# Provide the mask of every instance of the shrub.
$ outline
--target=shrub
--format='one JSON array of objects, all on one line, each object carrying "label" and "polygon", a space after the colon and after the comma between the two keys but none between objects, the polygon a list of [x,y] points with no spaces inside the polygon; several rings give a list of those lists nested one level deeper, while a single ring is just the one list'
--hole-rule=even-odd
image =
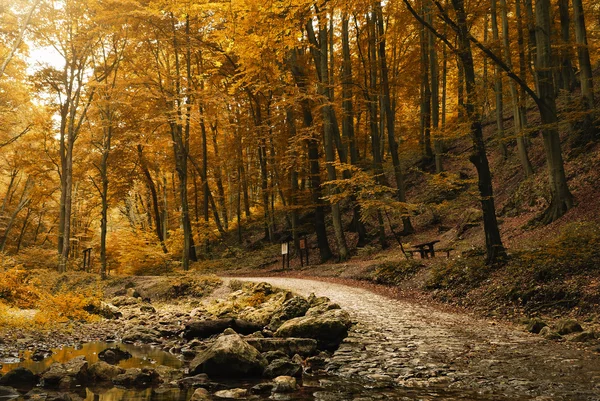
[{"label": "shrub", "polygon": [[231,279],[229,283],[229,288],[233,291],[237,291],[242,289],[244,284],[244,282],[240,280],[235,279]]},{"label": "shrub", "polygon": [[40,299],[38,305],[40,310],[35,316],[35,322],[43,326],[50,325],[58,322],[75,321],[80,321],[84,322],[98,319],[97,316],[89,314],[85,309],[89,304],[99,304],[100,300],[99,294],[87,291],[82,293],[78,293],[66,291],[63,291],[56,294],[45,294]]},{"label": "shrub", "polygon": [[449,260],[432,265],[431,275],[426,284],[426,288],[433,289],[448,289],[464,293],[470,288],[474,287],[489,277],[491,270],[490,266],[486,265],[483,259],[478,257],[478,258],[459,259]]},{"label": "shrub", "polygon": [[373,281],[380,284],[392,285],[396,285],[417,273],[417,272],[422,266],[422,264],[415,260],[410,260],[392,261],[388,261],[378,264],[372,274]]},{"label": "shrub", "polygon": [[58,256],[56,250],[37,246],[33,246],[22,249],[17,255],[14,256],[15,261],[28,269],[57,269],[58,261]]},{"label": "shrub", "polygon": [[40,298],[41,292],[36,286],[34,280],[32,280],[31,272],[22,268],[20,265],[0,272],[0,300],[10,306],[14,306],[20,308],[34,308],[37,302]]}]

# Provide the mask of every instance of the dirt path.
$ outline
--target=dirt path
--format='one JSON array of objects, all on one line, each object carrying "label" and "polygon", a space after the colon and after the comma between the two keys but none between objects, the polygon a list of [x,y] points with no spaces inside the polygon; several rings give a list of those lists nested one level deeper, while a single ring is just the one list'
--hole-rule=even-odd
[{"label": "dirt path", "polygon": [[520,332],[509,326],[476,319],[466,315],[441,311],[435,308],[386,297],[361,288],[319,281],[291,278],[255,278],[247,277],[238,279],[250,281],[266,281],[281,288],[285,288],[306,296],[312,293],[328,297],[350,313],[358,323],[332,359],[328,369],[341,375],[368,377],[377,381],[393,381],[403,386],[425,386],[442,385],[451,388],[460,388],[511,399],[560,400],[600,400],[600,355],[588,351],[576,349],[574,345],[547,341],[536,335]]}]

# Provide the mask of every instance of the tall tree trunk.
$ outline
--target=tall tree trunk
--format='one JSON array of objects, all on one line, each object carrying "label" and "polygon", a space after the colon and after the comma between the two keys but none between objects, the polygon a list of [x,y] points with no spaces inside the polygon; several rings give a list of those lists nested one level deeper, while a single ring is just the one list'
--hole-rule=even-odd
[{"label": "tall tree trunk", "polygon": [[4,231],[4,235],[0,244],[0,252],[4,251],[10,232],[12,229],[16,220],[16,218],[22,209],[28,206],[31,200],[29,193],[34,184],[32,178],[28,177],[22,192],[18,203],[11,215],[7,223],[7,225]]},{"label": "tall tree trunk", "polygon": [[[165,244],[164,229],[164,223],[159,208],[157,189],[149,169],[146,159],[143,154],[143,148],[141,144],[137,144],[138,155],[142,171],[146,180],[146,184],[150,192],[152,201],[152,208],[154,215],[156,224],[155,225],[155,231],[164,253],[168,252]],[[166,203],[165,205],[165,211],[166,209]]]},{"label": "tall tree trunk", "polygon": [[[333,125],[338,123],[333,120],[332,107],[322,107],[322,112],[326,166],[328,181],[335,181],[337,178],[336,169],[334,164],[336,160],[335,155]],[[319,40],[321,56],[319,68],[321,72],[321,80],[318,86],[318,93],[323,96],[328,96],[327,77],[329,76],[328,55],[328,39],[327,26],[324,20],[325,16],[319,16]],[[340,206],[338,202],[332,202],[331,205],[333,225],[339,253],[340,260],[346,260],[349,256],[343,229]],[[333,193],[337,192],[336,188],[330,187],[328,192]]]},{"label": "tall tree trunk", "polygon": [[18,254],[20,250],[25,233],[29,222],[29,219],[31,215],[32,209],[28,207],[27,212],[24,218],[23,224],[17,241],[16,247],[15,254]]},{"label": "tall tree trunk", "polygon": [[[525,107],[520,106],[521,102],[515,81],[510,79],[510,89],[513,106],[513,111],[514,129],[517,145],[517,153],[526,177],[528,177],[533,174],[533,169],[527,151],[526,143],[523,136],[523,124],[526,120],[522,114],[526,112]],[[500,0],[501,13],[502,17],[502,31],[504,55],[505,62],[508,67],[512,69],[512,61],[509,36],[508,12],[507,7],[506,0]],[[518,40],[519,44],[522,45],[522,32],[519,32],[520,37]],[[520,11],[519,0],[516,0],[518,10]],[[518,18],[520,19],[520,12],[517,12]]]},{"label": "tall tree trunk", "polygon": [[580,72],[581,92],[583,102],[583,106],[587,114],[584,118],[581,137],[578,142],[586,143],[590,140],[598,137],[600,130],[595,122],[595,114],[594,112],[595,106],[593,86],[593,73],[590,58],[586,27],[582,0],[573,0],[573,4],[575,31],[578,59]]},{"label": "tall tree trunk", "polygon": [[[419,31],[420,41],[421,92],[420,110],[421,148],[422,157],[424,158],[425,164],[429,164],[433,157],[433,152],[431,144],[431,91],[429,79],[430,66],[429,63],[429,41],[425,26],[421,26]],[[426,1],[428,0],[422,0],[422,17],[426,19],[430,11]]]},{"label": "tall tree trunk", "polygon": [[558,5],[561,31],[559,52],[560,64],[560,72],[559,89],[563,89],[570,92],[574,88],[575,82],[575,75],[572,63],[573,56],[571,51],[572,43],[570,39],[570,27],[569,4],[569,0],[558,0]]},{"label": "tall tree trunk", "polygon": [[[406,202],[406,197],[404,185],[404,178],[398,153],[398,144],[395,137],[395,117],[391,108],[390,93],[390,89],[387,64],[386,59],[386,43],[384,31],[382,7],[380,1],[376,1],[375,5],[377,18],[379,41],[379,59],[380,63],[383,92],[383,100],[386,116],[386,121],[388,136],[388,140],[394,171],[394,176],[396,181],[397,189],[396,196],[398,201],[402,202]],[[415,232],[407,212],[402,219],[404,227],[402,232],[406,235]]]},{"label": "tall tree trunk", "polygon": [[[443,143],[440,137],[440,123],[439,82],[439,70],[438,59],[435,36],[432,32],[427,31],[429,54],[430,79],[431,83],[431,117],[432,127],[435,133],[434,142],[434,154],[436,171],[439,175],[443,170],[442,156],[443,150]],[[430,24],[433,24],[433,20],[431,11],[425,16]]]},{"label": "tall tree trunk", "polygon": [[[325,220],[325,212],[323,204],[319,160],[319,143],[316,138],[312,137],[306,139],[308,150],[308,155],[310,170],[310,179],[313,205],[315,205],[315,229],[321,262],[325,262],[333,257],[328,241]],[[290,52],[288,59],[288,64],[294,78],[294,80],[302,95],[300,102],[303,118],[305,128],[309,129],[313,127],[313,117],[309,101],[306,96],[308,83],[306,74],[298,61],[297,49]]]},{"label": "tall tree trunk", "polygon": [[[347,141],[349,146],[350,164],[355,166],[358,161],[358,155],[354,129],[353,88],[352,64],[349,41],[349,22],[347,13],[342,14],[342,53],[343,57],[342,70],[342,106],[343,110],[342,127],[342,135],[345,141]],[[361,220],[361,208],[353,193],[351,201],[354,203],[353,214],[353,227],[358,235],[357,247],[362,247],[366,245],[366,230],[364,224]]]},{"label": "tall tree trunk", "polygon": [[555,91],[553,81],[551,43],[550,0],[537,0],[535,8],[536,24],[536,72],[538,80],[538,90],[541,103],[540,112],[543,128],[543,141],[546,154],[551,194],[551,203],[541,221],[548,223],[562,217],[573,205],[573,199],[567,184],[558,129],[558,121],[556,111]]},{"label": "tall tree trunk", "polygon": [[[373,165],[376,181],[380,185],[387,185],[383,165],[379,132],[379,122],[377,116],[377,79],[379,71],[377,55],[376,15],[373,13],[367,16],[368,48],[369,69],[369,76],[368,85],[365,81],[365,97],[368,103],[368,120],[370,131]],[[380,244],[383,249],[386,249],[389,245],[387,240],[383,218],[379,209],[377,212],[377,225]]]},{"label": "tall tree trunk", "polygon": [[456,13],[458,28],[458,47],[459,57],[464,68],[467,97],[465,105],[465,110],[471,124],[471,133],[473,144],[473,151],[470,157],[471,162],[475,165],[478,173],[478,186],[480,194],[480,200],[483,212],[484,230],[486,239],[487,263],[493,263],[504,257],[506,253],[502,243],[496,217],[491,175],[487,158],[483,136],[481,117],[476,107],[476,95],[475,74],[467,24],[466,13],[464,7],[464,0],[451,0]]},{"label": "tall tree trunk", "polygon": [[217,139],[218,128],[216,122],[211,128],[213,135],[212,137],[213,147],[216,163],[214,167],[215,174],[218,194],[218,202],[221,209],[221,214],[225,230],[228,230],[228,213],[226,204],[225,193],[222,178],[222,173],[221,160],[219,154],[219,149]]},{"label": "tall tree trunk", "polygon": [[[500,147],[502,155],[505,160],[508,158],[508,151],[505,139],[503,113],[504,115],[503,90],[502,73],[499,66],[495,64],[494,71],[495,87],[494,85],[495,92],[496,120],[497,136],[499,139]],[[494,44],[500,44],[497,16],[497,0],[491,0],[491,17],[492,35]]]}]

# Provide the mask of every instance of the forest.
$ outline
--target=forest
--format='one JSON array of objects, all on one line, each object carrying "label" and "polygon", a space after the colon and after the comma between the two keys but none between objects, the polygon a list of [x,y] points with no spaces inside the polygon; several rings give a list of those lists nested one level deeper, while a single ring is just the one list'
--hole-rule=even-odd
[{"label": "forest", "polygon": [[0,399],[89,400],[153,400],[278,399],[296,401],[435,399],[440,400],[596,400],[600,381],[600,173],[600,2],[591,0],[0,0]]},{"label": "forest", "polygon": [[[392,237],[401,238],[425,228],[419,216],[431,212],[438,220],[449,200],[469,185],[482,223],[486,262],[494,263],[507,256],[498,221],[498,201],[494,195],[494,177],[504,168],[522,182],[521,192],[538,185],[530,199],[538,213],[532,220],[543,225],[559,220],[576,204],[565,168],[565,147],[578,154],[597,151],[598,125],[593,80],[597,57],[599,8],[593,1],[507,1],[328,1],[321,3],[291,1],[179,2],[41,0],[8,2],[2,6],[2,111],[2,232],[0,250],[31,264],[54,265],[60,271],[83,268],[83,250],[91,248],[102,276],[142,259],[153,265],[177,264],[185,271],[197,260],[215,258],[212,245],[228,239],[231,244],[243,248],[248,224],[264,226],[263,241],[276,243],[287,234],[298,244],[300,234],[315,236],[320,262],[348,259],[355,249],[373,243],[386,249]],[[410,188],[426,186],[438,195],[411,197]]]}]

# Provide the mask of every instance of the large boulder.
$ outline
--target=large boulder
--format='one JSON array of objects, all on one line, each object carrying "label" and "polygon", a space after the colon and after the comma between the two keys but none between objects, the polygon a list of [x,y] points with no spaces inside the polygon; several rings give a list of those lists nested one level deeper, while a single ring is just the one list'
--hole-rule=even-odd
[{"label": "large boulder", "polygon": [[191,401],[210,401],[211,399],[210,394],[206,389],[202,388],[199,388],[194,391],[190,400]]},{"label": "large boulder", "polygon": [[273,393],[283,393],[292,392],[296,390],[297,386],[297,382],[295,378],[290,376],[280,376],[273,379],[274,384]]},{"label": "large boulder", "polygon": [[284,376],[301,377],[302,373],[302,367],[301,365],[286,358],[285,359],[277,359],[271,362],[267,367],[264,372],[263,376],[266,378],[275,378],[279,376]]},{"label": "large boulder", "polygon": [[248,343],[262,353],[274,351],[280,351],[291,357],[296,354],[303,356],[310,356],[317,353],[317,340],[310,338],[262,338],[254,337],[245,339]]},{"label": "large boulder", "polygon": [[108,348],[98,353],[98,358],[101,360],[106,362],[110,364],[118,364],[121,360],[125,360],[130,358],[133,356],[128,351],[120,349],[117,345],[117,347]]},{"label": "large boulder", "polygon": [[203,351],[193,359],[190,365],[190,374],[208,373],[211,376],[258,376],[262,374],[267,364],[266,359],[262,356],[258,350],[250,345],[237,334],[230,334],[219,337],[208,349]]},{"label": "large boulder", "polygon": [[228,328],[232,328],[235,332],[246,335],[258,331],[262,330],[263,326],[241,319],[211,319],[207,320],[195,321],[190,323],[185,326],[183,334],[185,339],[189,340],[195,338],[207,338],[217,334],[220,334]]},{"label": "large boulder", "polygon": [[580,324],[576,321],[571,319],[564,319],[566,320],[562,320],[557,323],[557,330],[556,330],[558,334],[563,335],[580,332],[584,331]]},{"label": "large boulder", "polygon": [[316,340],[319,349],[329,350],[333,350],[337,348],[343,339],[347,336],[351,323],[349,316],[346,312],[340,309],[329,310],[322,314],[314,316],[305,316],[292,319],[284,323],[274,334],[275,337],[291,337],[312,338]]},{"label": "large boulder", "polygon": [[27,387],[36,385],[38,381],[38,376],[34,375],[33,372],[26,368],[22,367],[18,367],[10,371],[0,378],[0,386],[4,386],[8,385],[19,388],[22,387]]},{"label": "large boulder", "polygon": [[304,298],[300,296],[295,296],[284,302],[281,309],[273,316],[272,321],[277,321],[281,322],[289,320],[293,318],[304,316],[310,307],[308,301]]},{"label": "large boulder", "polygon": [[88,312],[88,313],[98,315],[103,317],[107,319],[117,319],[122,317],[122,313],[120,312],[118,307],[112,304],[101,301],[99,304],[92,303],[83,308]]},{"label": "large boulder", "polygon": [[531,319],[527,326],[527,331],[531,333],[538,334],[539,334],[542,329],[548,325],[545,322],[540,319],[534,318],[536,319]]},{"label": "large boulder", "polygon": [[153,343],[160,342],[161,333],[155,329],[144,327],[137,327],[122,337],[122,342],[127,343],[133,343],[137,342],[146,343]]},{"label": "large boulder", "polygon": [[110,382],[115,377],[125,372],[123,368],[111,365],[103,361],[99,361],[89,366],[88,371],[89,380],[92,382]]},{"label": "large boulder", "polygon": [[46,388],[57,387],[62,384],[60,383],[73,382],[81,383],[86,381],[88,377],[88,363],[84,356],[80,356],[70,360],[64,364],[58,363],[52,364],[41,376],[41,385]]}]

